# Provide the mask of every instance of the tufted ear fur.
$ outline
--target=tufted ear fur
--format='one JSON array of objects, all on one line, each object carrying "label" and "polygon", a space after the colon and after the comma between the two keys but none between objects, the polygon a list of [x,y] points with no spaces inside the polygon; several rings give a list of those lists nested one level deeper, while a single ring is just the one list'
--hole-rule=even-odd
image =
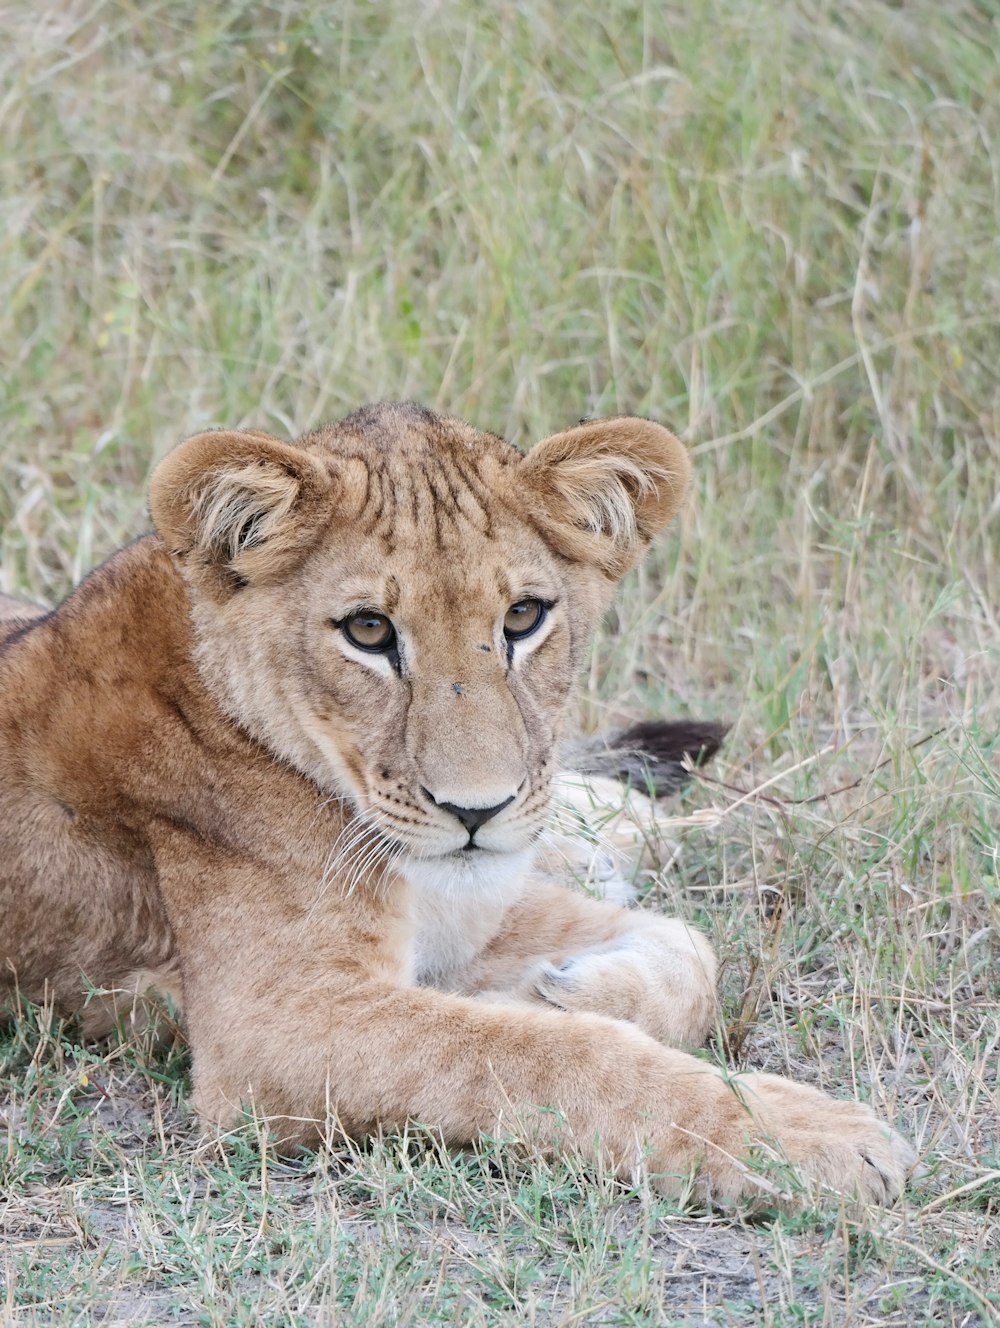
[{"label": "tufted ear fur", "polygon": [[263,433],[222,431],[198,434],[182,443],[158,465],[151,483],[150,504],[154,524],[173,556],[209,591],[221,597],[249,583],[264,583],[286,572],[308,552],[320,532],[335,484],[332,474],[310,453]]},{"label": "tufted ear fur", "polygon": [[687,493],[691,465],[685,448],[668,430],[650,421],[630,416],[589,422],[550,437],[533,448],[523,463],[522,475],[536,499],[542,529],[555,547],[566,556],[594,563],[610,578],[618,579],[637,562],[648,543],[676,515]]}]

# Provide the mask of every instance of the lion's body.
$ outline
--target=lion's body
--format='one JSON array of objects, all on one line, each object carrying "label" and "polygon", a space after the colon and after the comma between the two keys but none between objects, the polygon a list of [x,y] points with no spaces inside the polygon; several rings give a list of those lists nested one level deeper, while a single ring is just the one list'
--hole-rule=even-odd
[{"label": "lion's body", "polygon": [[627,1168],[645,1146],[656,1170],[678,1176],[698,1167],[720,1193],[754,1189],[742,1163],[748,1139],[768,1137],[810,1176],[875,1196],[898,1191],[908,1150],[864,1109],[767,1076],[747,1076],[738,1094],[708,1065],[671,1047],[702,1041],[713,1018],[715,965],[706,941],[675,921],[621,909],[544,882],[530,868],[544,822],[569,685],[615,581],[675,511],[687,482],[683,449],[658,426],[631,420],[582,427],[543,443],[526,459],[500,440],[414,408],[372,408],[294,447],[257,434],[202,435],[170,454],[153,479],[152,510],[158,530],[116,554],[52,614],[0,600],[0,987],[82,1014],[91,1031],[110,1019],[104,989],[124,1000],[153,984],[181,1005],[194,1056],[195,1103],[207,1120],[226,1127],[250,1103],[285,1140],[314,1140],[332,1117],[352,1133],[417,1119],[459,1142],[509,1127],[543,1148],[564,1137]]}]

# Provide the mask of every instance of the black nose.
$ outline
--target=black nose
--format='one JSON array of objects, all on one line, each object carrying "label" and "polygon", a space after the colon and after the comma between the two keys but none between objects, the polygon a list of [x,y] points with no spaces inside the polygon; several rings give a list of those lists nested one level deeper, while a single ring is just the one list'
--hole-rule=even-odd
[{"label": "black nose", "polygon": [[507,806],[514,801],[516,794],[511,795],[501,802],[492,806],[479,808],[463,807],[446,801],[438,802],[425,787],[424,792],[433,803],[456,817],[472,836],[477,829],[495,816]]}]

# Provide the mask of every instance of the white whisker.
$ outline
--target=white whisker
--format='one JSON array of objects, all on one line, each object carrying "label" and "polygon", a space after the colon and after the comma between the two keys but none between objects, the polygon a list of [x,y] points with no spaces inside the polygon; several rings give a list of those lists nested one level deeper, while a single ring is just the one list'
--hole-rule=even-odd
[{"label": "white whisker", "polygon": [[379,809],[369,808],[354,812],[347,820],[331,846],[317,892],[309,911],[309,917],[321,905],[331,882],[342,868],[350,863],[352,876],[357,869],[357,861],[354,857],[359,845],[368,845],[362,852],[363,859],[374,845],[381,851],[388,851],[390,844],[381,837],[380,831],[389,819]]}]

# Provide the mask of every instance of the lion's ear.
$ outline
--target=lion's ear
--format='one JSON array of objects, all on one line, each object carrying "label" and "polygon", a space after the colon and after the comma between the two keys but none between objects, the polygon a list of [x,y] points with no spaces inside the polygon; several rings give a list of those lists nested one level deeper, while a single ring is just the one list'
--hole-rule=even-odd
[{"label": "lion's ear", "polygon": [[675,516],[687,493],[691,467],[686,449],[668,430],[652,422],[631,416],[585,423],[551,437],[535,446],[525,459],[521,473],[540,508],[541,523],[549,540],[567,556],[597,564],[609,577],[619,578],[637,562],[650,540]]},{"label": "lion's ear", "polygon": [[198,579],[223,592],[247,583],[262,583],[286,572],[306,554],[319,535],[335,481],[329,471],[309,452],[262,433],[219,431],[197,435],[184,441],[159,464],[151,480],[150,505],[154,525],[175,558]]}]

